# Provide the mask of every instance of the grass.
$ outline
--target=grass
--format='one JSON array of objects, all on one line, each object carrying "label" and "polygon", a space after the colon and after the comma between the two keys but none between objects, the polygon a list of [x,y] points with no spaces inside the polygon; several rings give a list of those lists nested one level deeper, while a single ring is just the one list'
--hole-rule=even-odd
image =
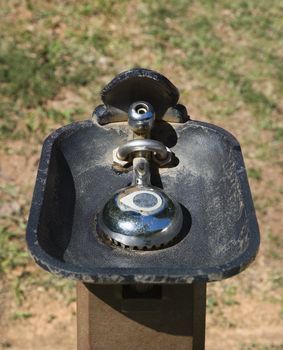
[{"label": "grass", "polygon": [[267,229],[267,239],[268,247],[267,252],[268,256],[269,256],[275,259],[281,259],[281,252],[283,248],[283,244],[280,236],[276,234],[275,234],[269,229]]},{"label": "grass", "polygon": [[[232,4],[223,0],[216,3],[205,1],[200,2],[177,0],[166,3],[143,0],[138,7],[131,20],[144,29],[146,43],[161,63],[171,59],[178,65],[188,71],[189,78],[197,79],[205,91],[208,101],[204,112],[212,118],[221,111],[223,116],[229,116],[237,112],[239,105],[243,108],[251,109],[260,127],[270,129],[274,134],[274,138],[278,140],[283,135],[282,126],[277,122],[276,111],[278,98],[282,92],[282,62],[280,53],[275,42],[280,39],[280,19],[277,14],[281,9],[281,5],[260,1],[258,5],[249,1],[240,1]],[[4,101],[0,113],[4,120],[1,134],[9,138],[13,133],[24,109],[42,108],[40,115],[47,115],[49,110],[45,103],[53,99],[65,86],[76,91],[85,86],[91,88],[97,78],[105,73],[98,60],[105,56],[116,60],[121,55],[131,55],[134,46],[125,44],[130,39],[124,32],[116,42],[112,30],[102,25],[109,15],[121,15],[127,6],[124,1],[118,5],[111,1],[90,3],[85,1],[80,4],[71,3],[68,7],[27,3],[27,8],[31,12],[35,24],[29,26],[28,30],[23,30],[26,21],[21,21],[16,25],[7,20],[2,24],[8,27],[7,34],[2,34],[2,47],[0,53],[0,93]],[[272,94],[266,92],[261,86],[268,77],[274,86]],[[28,121],[29,132],[39,129],[46,130],[33,121]],[[85,24],[95,18],[98,24],[89,29]],[[6,6],[7,15],[13,7],[13,3]],[[8,36],[12,31],[15,39],[12,43]],[[178,50],[178,54],[174,55],[174,50]]]},{"label": "grass", "polygon": [[[20,157],[25,158],[27,166],[35,170],[37,163],[30,165],[28,160],[36,153],[44,138],[51,130],[74,121],[88,118],[96,105],[100,103],[99,90],[117,73],[135,66],[142,66],[160,71],[169,77],[180,89],[182,102],[187,106],[193,119],[205,120],[219,125],[233,132],[241,142],[263,237],[261,252],[261,264],[252,267],[262,279],[258,280],[248,273],[233,283],[210,287],[207,302],[208,313],[218,325],[236,327],[234,320],[226,320],[223,310],[241,308],[241,298],[263,300],[263,293],[271,294],[278,306],[276,323],[282,318],[282,273],[280,269],[280,259],[283,253],[282,236],[278,213],[282,209],[283,143],[282,103],[283,83],[282,3],[266,0],[213,1],[209,0],[135,1],[57,1],[2,1],[0,29],[0,138],[3,150],[10,158],[10,162],[1,169],[0,268],[1,277],[9,284],[16,307],[14,322],[30,317],[24,307],[29,288],[41,288],[47,293],[52,292],[67,304],[74,300],[74,282],[66,281],[37,270],[29,270],[33,264],[26,250],[24,234],[34,179],[18,179],[22,172],[14,175],[11,169]],[[241,349],[279,350],[280,346],[265,346],[255,343],[249,343]],[[50,322],[57,317],[51,314]],[[1,347],[10,347],[9,342]]]},{"label": "grass", "polygon": [[32,317],[32,313],[28,312],[21,311],[17,311],[13,313],[11,317],[12,320],[24,320],[29,318]]},{"label": "grass", "polygon": [[24,248],[25,244],[23,238],[21,240],[19,234],[20,233],[12,232],[6,227],[2,227],[0,231],[0,272],[4,272],[8,273],[10,270],[20,266],[21,267],[25,266],[29,262],[28,254]]},{"label": "grass", "polygon": [[[282,67],[275,45],[275,41],[270,41],[270,34],[276,40],[280,40],[280,26],[278,14],[273,22],[270,18],[270,12],[275,13],[276,6],[270,6],[268,2],[260,2],[260,6],[255,6],[254,2],[243,1],[232,3],[225,1],[214,3],[206,1],[196,3],[178,1],[178,6],[175,11],[175,2],[164,3],[147,3],[147,10],[144,17],[152,41],[162,50],[164,60],[172,59],[172,51],[178,49],[178,56],[173,58],[188,71],[189,76],[199,80],[206,92],[207,98],[214,103],[208,105],[208,114],[214,117],[215,111],[219,111],[217,104],[221,104],[221,112],[228,116],[236,112],[239,104],[253,112],[257,123],[262,128],[269,128],[274,132],[274,136],[277,140],[282,133],[282,126],[279,126],[272,114],[276,114],[276,100],[281,95],[282,72],[278,77],[277,73]],[[260,86],[271,75],[275,78],[271,80],[274,85],[274,96],[268,94]],[[224,11],[230,15],[223,17]],[[233,36],[233,40],[228,41],[229,36]],[[262,45],[257,45],[260,39]],[[182,17],[180,13],[188,15]],[[228,102],[231,106],[225,106]]]},{"label": "grass", "polygon": [[49,54],[48,49],[44,48],[38,52],[36,56],[32,55],[28,56],[27,51],[11,47],[5,52],[1,51],[0,62],[0,70],[1,74],[0,79],[2,83],[1,93],[5,96],[13,96],[14,101],[21,100],[21,101],[25,107],[34,107],[41,104],[55,96],[60,86],[63,83],[62,78],[56,78],[56,64],[49,59]]},{"label": "grass", "polygon": [[262,179],[262,173],[261,169],[251,168],[248,169],[248,174],[249,178],[255,179],[257,181],[261,181]]},{"label": "grass", "polygon": [[215,310],[219,305],[219,304],[216,299],[215,296],[209,295],[207,298],[207,302],[206,304],[207,310],[209,313],[213,313]]},{"label": "grass", "polygon": [[26,223],[23,214],[21,206],[19,204],[19,189],[15,186],[11,184],[7,184],[0,186],[1,194],[0,204],[3,209],[0,216],[1,225],[0,228],[0,272],[9,274],[10,271],[18,267],[23,267],[29,262],[28,254],[25,248],[25,242],[23,233],[26,227]]}]

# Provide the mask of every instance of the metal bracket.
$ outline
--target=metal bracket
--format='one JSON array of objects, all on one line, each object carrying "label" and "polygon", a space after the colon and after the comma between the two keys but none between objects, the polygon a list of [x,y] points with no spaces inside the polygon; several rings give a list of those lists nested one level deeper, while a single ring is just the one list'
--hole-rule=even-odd
[{"label": "metal bracket", "polygon": [[[98,106],[97,106],[92,114],[92,118],[100,125],[105,125],[110,123],[123,122],[128,122],[128,114],[122,110],[112,106],[107,106],[103,104]],[[168,108],[168,109],[162,117],[156,116],[156,119],[174,123],[184,123],[190,120],[186,107],[178,103],[176,106]]]}]

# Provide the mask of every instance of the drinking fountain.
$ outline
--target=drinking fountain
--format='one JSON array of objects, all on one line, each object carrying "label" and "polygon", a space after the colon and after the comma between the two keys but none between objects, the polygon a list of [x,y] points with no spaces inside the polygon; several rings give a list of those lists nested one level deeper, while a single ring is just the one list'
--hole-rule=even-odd
[{"label": "drinking fountain", "polygon": [[156,160],[160,165],[160,160],[164,166],[169,163],[171,159],[171,151],[164,146],[160,141],[152,140],[148,138],[154,121],[154,111],[152,106],[146,102],[138,101],[131,105],[129,109],[128,123],[133,132],[133,136],[138,138],[121,145],[116,151],[117,158],[124,161],[131,160],[133,165],[133,179],[131,185],[115,193],[103,208],[98,218],[97,232],[101,232],[102,236],[106,239],[110,240],[115,244],[124,248],[142,249],[146,250],[164,247],[176,237],[181,229],[183,220],[181,208],[178,202],[171,198],[163,191],[157,187],[153,187],[150,182],[150,160]]},{"label": "drinking fountain", "polygon": [[259,246],[259,231],[239,142],[229,133],[214,125],[190,119],[185,107],[178,103],[179,91],[166,77],[152,70],[136,68],[119,74],[101,90],[102,104],[96,107],[90,119],[61,127],[49,135],[43,145],[27,229],[27,244],[32,257],[42,268],[56,275],[77,280],[78,350],[109,349],[204,349],[206,282],[218,281],[240,273],[254,260]]}]

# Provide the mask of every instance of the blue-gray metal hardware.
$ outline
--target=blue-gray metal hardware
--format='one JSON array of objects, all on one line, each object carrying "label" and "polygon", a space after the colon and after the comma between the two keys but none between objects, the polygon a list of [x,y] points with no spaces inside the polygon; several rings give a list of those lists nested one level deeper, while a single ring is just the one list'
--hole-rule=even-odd
[{"label": "blue-gray metal hardware", "polygon": [[143,101],[137,101],[132,104],[129,109],[128,114],[128,122],[129,126],[133,131],[134,133],[142,135],[145,137],[148,137],[150,131],[153,126],[155,115],[153,107],[150,104]]}]

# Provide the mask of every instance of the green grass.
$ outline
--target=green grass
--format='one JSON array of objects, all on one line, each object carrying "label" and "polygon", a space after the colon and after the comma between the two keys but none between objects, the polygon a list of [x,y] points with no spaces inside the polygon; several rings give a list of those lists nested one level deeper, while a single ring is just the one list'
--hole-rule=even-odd
[{"label": "green grass", "polygon": [[7,227],[1,227],[0,230],[0,272],[8,272],[9,270],[19,266],[25,266],[29,261],[29,257],[27,252],[25,248],[25,243],[23,239],[20,239],[19,234],[15,232],[11,232]]},{"label": "green grass", "polygon": [[13,97],[13,101],[22,100],[24,107],[34,107],[43,103],[47,100],[55,96],[62,82],[60,78],[56,78],[56,67],[55,63],[51,62],[48,56],[49,51],[45,48],[38,52],[36,56],[32,55],[28,56],[27,51],[11,47],[0,54],[0,79],[2,87],[0,91],[1,95]]},{"label": "green grass", "polygon": [[224,291],[223,293],[224,297],[224,301],[223,301],[225,305],[233,306],[234,305],[239,305],[239,301],[236,299],[237,293],[237,287],[234,285],[228,285],[224,286]]},{"label": "green grass", "polygon": [[9,274],[9,271],[17,267],[24,267],[29,261],[29,257],[25,247],[25,243],[23,233],[26,227],[26,223],[24,218],[22,209],[18,202],[20,201],[19,189],[15,186],[8,183],[8,184],[0,186],[0,204],[1,208],[6,207],[6,211],[1,212],[0,219],[0,274],[5,273]]},{"label": "green grass", "polygon": [[23,311],[18,311],[14,312],[11,316],[11,319],[14,320],[24,320],[29,318],[33,316],[32,313]]},{"label": "green grass", "polygon": [[211,295],[210,294],[207,298],[207,300],[206,304],[207,310],[209,313],[213,313],[218,306],[219,308],[219,303],[216,298],[215,296]]},{"label": "green grass", "polygon": [[[277,105],[276,101],[282,92],[282,56],[280,57],[276,43],[282,39],[280,35],[282,27],[279,14],[282,9],[281,4],[271,4],[262,1],[258,4],[248,1],[229,2],[221,1],[214,3],[209,1],[193,2],[178,1],[176,10],[175,2],[157,3],[146,2],[147,9],[144,13],[143,20],[147,27],[147,31],[154,46],[162,50],[164,61],[173,59],[176,63],[183,66],[188,71],[188,76],[199,81],[206,93],[207,99],[213,103],[208,105],[207,114],[213,117],[221,111],[223,116],[229,116],[237,111],[239,103],[245,108],[251,110],[259,127],[269,129],[274,132],[274,136],[277,141],[282,134],[282,128],[278,124],[275,118]],[[268,94],[261,86],[266,79],[270,80],[274,86],[274,96]],[[174,49],[179,49],[178,55],[173,57]],[[221,14],[226,11],[226,16]]]},{"label": "green grass", "polygon": [[262,173],[261,169],[251,168],[248,169],[248,174],[249,178],[255,179],[257,181],[261,181],[262,179]]},{"label": "green grass", "polygon": [[[191,110],[193,119],[208,120],[232,131],[240,140],[247,163],[248,175],[255,190],[253,195],[264,238],[261,253],[267,261],[266,266],[254,267],[260,274],[263,267],[272,288],[272,296],[278,303],[281,299],[282,275],[277,267],[283,254],[282,237],[279,227],[269,228],[266,223],[272,221],[273,217],[268,217],[271,209],[279,211],[283,189],[280,180],[283,168],[282,151],[283,143],[282,104],[283,82],[283,27],[282,22],[283,6],[280,1],[263,0],[215,1],[210,0],[134,1],[46,1],[12,1],[2,1],[0,28],[0,137],[3,149],[11,156],[11,167],[19,156],[26,157],[26,164],[50,131],[58,127],[90,116],[93,108],[100,103],[99,90],[113,77],[121,71],[137,66],[155,69],[168,76],[180,89],[182,102]],[[14,180],[4,175],[0,205],[4,208],[0,221],[0,275],[5,279],[13,278],[9,281],[13,298],[18,308],[13,318],[17,320],[32,317],[25,311],[24,304],[29,288],[42,288],[48,293],[52,290],[57,297],[68,304],[74,300],[74,282],[57,278],[39,270],[29,272],[28,267],[33,263],[26,250],[24,234],[33,183],[31,178],[29,188],[20,188],[14,184]],[[234,327],[233,322],[225,319],[222,308],[241,307],[239,296],[244,295],[250,299],[264,283],[260,278],[258,282],[245,276],[242,283],[225,285],[219,293],[214,292],[213,285],[208,293],[207,305],[208,313],[222,324]],[[280,350],[280,346],[265,346],[256,343],[243,345],[242,350]],[[278,176],[269,178],[269,169]],[[0,345],[9,347],[9,343]]]},{"label": "green grass", "polygon": [[274,259],[281,259],[282,257],[282,253],[283,245],[282,240],[280,236],[270,231],[272,230],[268,229],[267,230],[266,236],[267,238],[267,245],[268,243],[267,250],[267,254],[268,256],[273,258]]},{"label": "green grass", "polygon": [[[283,128],[278,124],[277,111],[277,100],[283,90],[282,56],[277,43],[282,39],[280,35],[282,27],[279,14],[282,9],[280,3],[245,1],[231,2],[223,0],[216,3],[207,0],[198,2],[179,0],[168,2],[155,2],[143,0],[131,15],[131,24],[141,28],[146,40],[138,47],[133,39],[125,33],[116,36],[110,25],[114,24],[119,28],[119,15],[124,26],[127,22],[126,17],[127,2],[92,2],[70,3],[66,6],[27,2],[27,8],[32,14],[35,24],[25,31],[26,20],[22,20],[15,24],[8,19],[3,22],[7,31],[2,31],[2,43],[0,53],[0,95],[4,99],[0,109],[0,116],[3,120],[1,129],[2,137],[22,137],[20,121],[27,109],[41,108],[38,119],[48,114],[49,108],[46,103],[55,98],[64,87],[78,92],[84,86],[91,90],[97,79],[107,73],[98,61],[105,56],[116,61],[146,47],[150,48],[156,59],[155,64],[162,67],[165,62],[171,61],[183,68],[188,75],[188,79],[197,80],[206,93],[207,102],[203,111],[211,118],[221,115],[227,117],[236,113],[239,108],[251,110],[259,127],[271,130],[277,141],[283,136]],[[33,120],[27,121],[28,133],[32,133],[38,129],[44,135],[46,129]],[[274,86],[272,94],[266,92],[262,85],[267,78]],[[13,8],[13,2],[6,6],[7,15]],[[107,20],[109,15],[114,16],[110,24]],[[108,71],[114,73],[113,66],[109,65]],[[14,40],[9,40],[12,32]]]}]

